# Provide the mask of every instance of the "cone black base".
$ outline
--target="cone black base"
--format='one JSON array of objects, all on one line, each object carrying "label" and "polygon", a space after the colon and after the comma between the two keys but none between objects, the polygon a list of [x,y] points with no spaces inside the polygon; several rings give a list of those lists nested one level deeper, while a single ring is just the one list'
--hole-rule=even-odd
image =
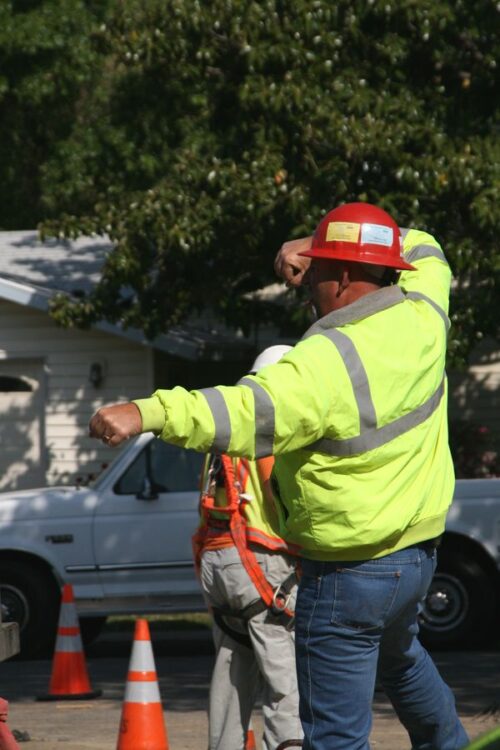
[{"label": "cone black base", "polygon": [[85,700],[93,699],[102,696],[102,690],[97,690],[91,692],[85,693],[61,695],[51,694],[44,695],[35,697],[37,701],[57,701],[62,700],[66,701]]}]

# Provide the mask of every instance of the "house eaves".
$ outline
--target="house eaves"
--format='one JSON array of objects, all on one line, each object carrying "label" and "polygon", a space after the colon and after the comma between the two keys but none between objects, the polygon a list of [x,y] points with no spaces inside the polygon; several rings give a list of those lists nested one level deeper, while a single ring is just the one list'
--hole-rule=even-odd
[{"label": "house eaves", "polygon": [[[107,237],[81,237],[74,241],[53,239],[40,241],[37,231],[0,232],[0,298],[50,314],[50,301],[54,295],[61,292],[78,299],[92,291],[99,279],[102,266],[113,245]],[[208,323],[200,326],[200,322],[176,326],[152,340],[147,339],[141,330],[101,321],[95,324],[93,328],[164,352],[170,355],[193,361],[219,361],[229,356],[233,359],[247,359],[252,344],[231,332],[222,331]]]},{"label": "house eaves", "polygon": [[[153,340],[148,340],[140,330],[132,328],[125,329],[118,325],[114,325],[104,321],[95,324],[93,328],[110,334],[119,336],[140,344],[158,349],[172,355],[192,360],[196,360],[203,356],[203,347],[201,341],[192,341],[188,340],[178,333],[161,335]],[[20,283],[14,280],[0,277],[0,298],[21,305],[44,312],[49,313],[51,299],[54,295],[54,291]]]}]

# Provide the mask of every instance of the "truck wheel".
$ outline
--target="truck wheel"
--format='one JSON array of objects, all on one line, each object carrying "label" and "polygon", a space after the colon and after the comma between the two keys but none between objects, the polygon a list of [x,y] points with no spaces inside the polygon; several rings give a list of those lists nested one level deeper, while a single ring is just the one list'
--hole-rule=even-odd
[{"label": "truck wheel", "polygon": [[447,550],[438,551],[438,566],[426,597],[420,623],[420,637],[425,646],[432,648],[454,648],[484,643],[492,634],[496,611],[496,594],[492,581],[476,561],[470,558],[461,558]]},{"label": "truck wheel", "polygon": [[21,561],[0,560],[0,599],[2,614],[2,621],[7,622],[18,621],[20,632],[21,658],[32,658],[38,656],[49,656],[53,652],[60,602],[60,592],[55,580],[34,565]]}]

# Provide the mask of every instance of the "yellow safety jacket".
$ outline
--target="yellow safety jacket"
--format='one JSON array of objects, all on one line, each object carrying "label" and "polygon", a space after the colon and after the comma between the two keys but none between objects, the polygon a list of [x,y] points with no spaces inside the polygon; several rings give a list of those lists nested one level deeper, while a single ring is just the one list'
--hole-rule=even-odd
[{"label": "yellow safety jacket", "polygon": [[231,387],[218,387],[189,392],[181,388],[156,391],[151,398],[136,401],[142,415],[143,429],[155,431],[164,440],[206,452],[213,450],[253,458],[274,453],[276,486],[282,511],[281,532],[287,540],[300,546],[302,556],[324,560],[354,560],[378,557],[442,534],[454,487],[454,474],[448,444],[445,360],[451,273],[440,245],[428,233],[402,229],[404,256],[417,270],[401,272],[398,285],[382,288],[317,321],[287,356]]}]

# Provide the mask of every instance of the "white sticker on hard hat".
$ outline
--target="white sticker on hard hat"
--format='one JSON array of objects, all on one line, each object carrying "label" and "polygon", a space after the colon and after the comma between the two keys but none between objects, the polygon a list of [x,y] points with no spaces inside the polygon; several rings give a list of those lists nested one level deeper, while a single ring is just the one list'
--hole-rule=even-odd
[{"label": "white sticker on hard hat", "polygon": [[326,241],[340,241],[357,243],[359,237],[360,223],[344,222],[330,222],[328,225],[326,235]]},{"label": "white sticker on hard hat", "polygon": [[390,247],[393,242],[393,228],[382,225],[370,223],[363,223],[361,229],[361,236],[360,240],[361,244],[375,244]]}]

